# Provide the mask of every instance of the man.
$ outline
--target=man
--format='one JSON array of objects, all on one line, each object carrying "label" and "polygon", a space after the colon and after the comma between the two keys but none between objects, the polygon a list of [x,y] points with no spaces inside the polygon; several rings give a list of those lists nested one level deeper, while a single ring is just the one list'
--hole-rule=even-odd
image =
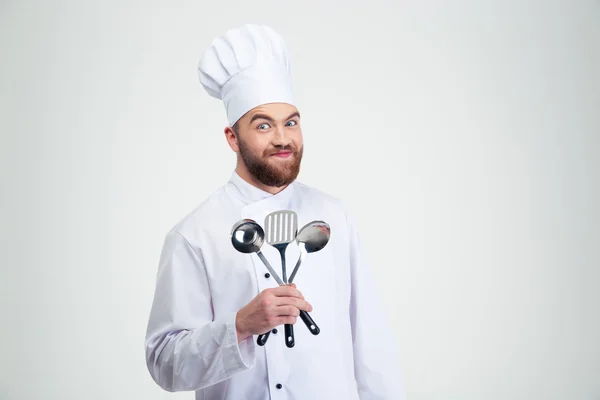
[{"label": "man", "polygon": [[[292,95],[286,46],[279,34],[267,26],[245,25],[216,38],[204,53],[199,64],[200,81],[209,94],[224,101],[229,125],[224,131],[228,144],[237,155],[237,164],[229,182],[217,190],[168,232],[160,258],[155,295],[149,320],[145,343],[147,366],[152,377],[159,386],[168,391],[195,391],[197,400],[255,400],[278,399],[300,400],[359,399],[404,400],[403,386],[394,351],[394,341],[377,297],[376,287],[358,241],[357,228],[340,200],[296,181],[302,159],[303,145],[300,116]],[[331,226],[331,240],[323,249],[307,256],[292,285],[278,285],[256,254],[242,254],[233,248],[230,237],[232,226],[246,217],[262,225],[267,214],[280,210],[291,210],[297,213],[299,225],[321,219]],[[300,311],[308,311],[321,331],[315,336],[301,324],[295,325],[295,346],[288,348],[283,339],[281,326],[295,323]],[[279,266],[279,254],[272,246],[264,245],[262,251],[276,270]],[[256,336],[271,331],[270,337],[263,347],[256,343]],[[293,242],[288,248],[288,260],[296,261],[298,250]]]}]

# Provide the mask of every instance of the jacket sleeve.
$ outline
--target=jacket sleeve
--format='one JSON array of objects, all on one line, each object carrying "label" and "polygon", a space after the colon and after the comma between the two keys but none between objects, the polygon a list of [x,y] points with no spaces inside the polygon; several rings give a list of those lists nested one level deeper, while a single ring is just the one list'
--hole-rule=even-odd
[{"label": "jacket sleeve", "polygon": [[235,322],[236,312],[214,318],[206,270],[199,249],[193,248],[183,236],[175,231],[170,231],[166,236],[159,262],[155,291],[145,338],[145,352],[147,367],[154,381],[163,389],[171,392],[198,390],[227,379],[239,372],[253,367],[255,360],[255,348],[251,336],[238,344]]},{"label": "jacket sleeve", "polygon": [[354,370],[360,400],[406,400],[403,375],[401,371],[396,344],[396,339],[391,331],[386,312],[389,308],[384,308],[379,296],[375,280],[365,252],[361,247],[357,226],[351,214],[346,213],[350,245],[351,283],[351,292],[350,315],[352,330],[354,357]]}]

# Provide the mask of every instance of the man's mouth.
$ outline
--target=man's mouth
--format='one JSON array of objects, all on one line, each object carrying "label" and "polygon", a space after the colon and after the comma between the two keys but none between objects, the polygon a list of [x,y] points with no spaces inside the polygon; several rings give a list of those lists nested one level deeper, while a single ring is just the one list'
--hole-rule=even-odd
[{"label": "man's mouth", "polygon": [[272,156],[280,158],[288,158],[292,155],[292,151],[283,151],[272,154]]}]

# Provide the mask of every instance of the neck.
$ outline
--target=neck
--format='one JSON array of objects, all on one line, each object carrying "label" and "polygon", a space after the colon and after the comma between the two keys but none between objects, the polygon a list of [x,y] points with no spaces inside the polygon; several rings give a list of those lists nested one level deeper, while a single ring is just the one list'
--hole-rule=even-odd
[{"label": "neck", "polygon": [[284,190],[287,186],[280,187],[276,187],[270,186],[265,185],[259,181],[252,175],[250,173],[243,162],[238,161],[235,171],[243,180],[256,187],[264,191],[274,195]]}]

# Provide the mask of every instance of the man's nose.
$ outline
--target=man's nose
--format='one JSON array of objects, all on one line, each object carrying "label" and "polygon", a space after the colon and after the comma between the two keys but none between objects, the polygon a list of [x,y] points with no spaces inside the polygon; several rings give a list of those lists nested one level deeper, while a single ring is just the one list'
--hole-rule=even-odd
[{"label": "man's nose", "polygon": [[290,144],[291,142],[291,138],[287,133],[285,128],[283,127],[277,127],[275,134],[273,138],[273,145],[275,146],[279,146],[284,147]]}]

